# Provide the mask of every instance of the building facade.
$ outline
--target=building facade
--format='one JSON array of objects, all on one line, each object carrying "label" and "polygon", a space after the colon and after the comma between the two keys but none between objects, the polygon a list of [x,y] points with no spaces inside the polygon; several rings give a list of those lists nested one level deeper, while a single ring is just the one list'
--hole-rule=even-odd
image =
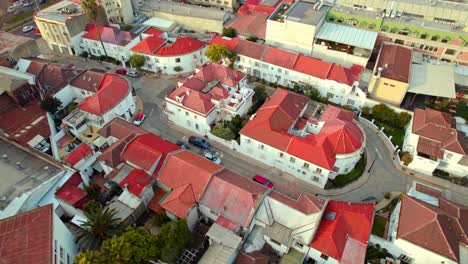
[{"label": "building facade", "polygon": [[329,179],[333,180],[338,175],[350,172],[361,158],[366,142],[365,134],[356,122],[354,113],[332,106],[316,105],[304,96],[281,89],[277,89],[240,132],[240,152],[262,162],[291,174],[300,179],[323,188]]},{"label": "building facade", "polygon": [[75,55],[76,53],[75,49],[79,48],[79,44],[83,31],[88,23],[87,19],[84,15],[80,5],[70,1],[66,0],[52,5],[35,13],[34,20],[49,48],[53,51],[71,55]]},{"label": "building facade", "polygon": [[165,99],[165,106],[164,111],[168,116],[169,120],[177,125],[190,130],[200,135],[207,135],[211,129],[212,125],[220,121],[228,120],[237,115],[242,116],[246,114],[251,106],[254,92],[247,84],[246,75],[222,65],[213,63],[210,63],[202,67],[198,67],[192,75],[187,80],[178,83],[178,87],[168,93]]},{"label": "building facade", "polygon": [[99,0],[100,6],[104,9],[109,24],[131,24],[134,19],[134,12],[133,5],[131,0]]}]

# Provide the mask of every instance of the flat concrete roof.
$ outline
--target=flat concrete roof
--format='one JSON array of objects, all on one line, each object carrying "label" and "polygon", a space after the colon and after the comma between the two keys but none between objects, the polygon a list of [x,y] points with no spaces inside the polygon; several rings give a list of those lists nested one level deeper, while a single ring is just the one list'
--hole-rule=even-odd
[{"label": "flat concrete roof", "polygon": [[372,50],[374,47],[378,34],[377,32],[361,29],[344,25],[326,22],[320,28],[316,36],[317,39],[327,40],[352,46],[365,49]]},{"label": "flat concrete roof", "polygon": [[305,24],[316,25],[320,22],[322,18],[324,18],[330,7],[328,6],[321,6],[320,10],[314,9],[314,4],[309,2],[299,1],[292,5],[289,9],[286,14],[288,20],[304,23]]},{"label": "flat concrete roof", "polygon": [[[64,22],[71,16],[82,15],[82,11],[81,6],[73,2],[66,0],[62,0],[64,1],[59,2],[37,12],[36,17],[60,22]],[[76,10],[72,13],[68,13],[64,12],[67,10]]]},{"label": "flat concrete roof", "polygon": [[162,1],[158,1],[146,0],[140,9],[140,11],[147,12],[161,12],[175,14],[173,15],[178,15],[194,17],[210,19],[224,21],[227,16],[227,12],[218,9],[212,8],[203,7],[176,2]]},{"label": "flat concrete roof", "polygon": [[410,82],[408,92],[433,96],[449,98],[455,98],[456,96],[454,74],[455,76],[453,65],[437,65],[431,64],[425,63],[427,64],[412,64],[411,69]]},{"label": "flat concrete roof", "polygon": [[0,139],[0,177],[1,181],[0,188],[0,210],[5,209],[13,199],[35,188],[41,184],[57,175],[62,170],[28,153],[5,141]]},{"label": "flat concrete roof", "polygon": [[25,37],[2,31],[0,31],[0,54],[11,50],[22,44],[33,40],[32,38]]}]

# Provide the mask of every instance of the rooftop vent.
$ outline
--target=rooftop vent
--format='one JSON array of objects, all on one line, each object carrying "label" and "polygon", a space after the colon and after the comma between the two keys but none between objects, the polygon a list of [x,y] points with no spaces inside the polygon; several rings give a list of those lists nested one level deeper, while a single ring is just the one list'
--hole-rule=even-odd
[{"label": "rooftop vent", "polygon": [[336,217],[336,212],[327,212],[325,216],[325,219],[328,220],[334,220]]}]

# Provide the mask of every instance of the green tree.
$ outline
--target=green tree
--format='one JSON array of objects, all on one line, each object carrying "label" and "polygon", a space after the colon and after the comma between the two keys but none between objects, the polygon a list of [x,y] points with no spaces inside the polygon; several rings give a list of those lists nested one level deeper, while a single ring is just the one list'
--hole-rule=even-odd
[{"label": "green tree", "polygon": [[248,37],[247,40],[252,42],[256,42],[258,39],[258,37],[254,35],[252,35]]},{"label": "green tree", "polygon": [[62,105],[62,103],[59,99],[55,97],[50,96],[45,98],[41,101],[40,106],[43,110],[48,112],[52,114],[56,112]]},{"label": "green tree", "polygon": [[144,65],[145,61],[145,57],[143,55],[137,54],[132,54],[129,59],[129,61],[132,67],[137,67],[135,68],[139,69]]},{"label": "green tree", "polygon": [[229,141],[235,139],[235,134],[226,124],[226,122],[220,122],[216,124],[215,125],[211,130],[211,133],[216,136]]},{"label": "green tree", "polygon": [[84,58],[88,58],[89,57],[89,53],[87,51],[83,51],[79,56]]},{"label": "green tree", "polygon": [[188,245],[191,240],[191,234],[188,228],[186,219],[182,219],[173,221],[166,224],[161,228],[161,232],[158,236],[160,245],[161,253],[160,260],[171,263],[179,259],[184,250]]},{"label": "green tree", "polygon": [[362,114],[366,116],[370,116],[371,114],[371,108],[367,106],[363,106],[361,109]]},{"label": "green tree", "polygon": [[390,125],[394,125],[395,123],[396,115],[394,111],[391,108],[384,104],[379,104],[372,107],[372,116],[377,120],[381,122],[386,123]]},{"label": "green tree", "polygon": [[265,88],[263,85],[259,85],[254,88],[253,103],[253,104],[249,110],[249,115],[256,113],[258,109],[262,106],[268,96]]},{"label": "green tree", "polygon": [[212,62],[218,62],[228,57],[230,53],[229,49],[225,46],[217,44],[213,44],[209,46],[205,54],[208,59]]},{"label": "green tree", "polygon": [[101,15],[102,10],[99,6],[97,1],[95,0],[81,0],[81,5],[84,14],[94,25],[105,56],[106,57],[108,56],[101,36],[100,30],[99,30],[97,21],[99,16]]},{"label": "green tree", "polygon": [[101,187],[97,184],[94,182],[92,182],[88,185],[86,185],[85,184],[84,189],[87,193],[90,198],[96,201],[98,201],[100,200],[101,192]]},{"label": "green tree", "polygon": [[99,209],[100,205],[96,200],[91,200],[83,206],[83,211],[87,213],[93,213],[97,211]]},{"label": "green tree", "polygon": [[101,255],[99,251],[98,251],[86,250],[88,251],[78,253],[75,257],[73,264],[98,264],[103,263],[103,260]]},{"label": "green tree", "polygon": [[402,162],[403,162],[405,166],[407,166],[412,162],[413,158],[409,153],[405,152],[402,156]]},{"label": "green tree", "polygon": [[103,241],[119,233],[121,228],[121,223],[120,219],[115,217],[117,211],[114,209],[107,209],[103,210],[100,206],[97,211],[88,213],[86,212],[84,213],[87,219],[81,224],[81,228],[77,236],[77,241],[81,248],[88,250],[94,250],[98,249],[101,245]]},{"label": "green tree", "polygon": [[222,35],[230,38],[233,38],[237,36],[237,32],[234,28],[230,27],[223,29]]},{"label": "green tree", "polygon": [[403,128],[409,123],[411,119],[411,115],[408,113],[403,111],[399,113],[396,118],[396,123],[397,127]]}]

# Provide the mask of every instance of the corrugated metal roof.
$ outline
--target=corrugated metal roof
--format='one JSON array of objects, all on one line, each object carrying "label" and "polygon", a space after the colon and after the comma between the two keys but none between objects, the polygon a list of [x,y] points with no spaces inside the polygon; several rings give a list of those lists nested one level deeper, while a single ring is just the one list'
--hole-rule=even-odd
[{"label": "corrugated metal roof", "polygon": [[372,50],[374,46],[378,33],[376,32],[366,30],[353,27],[347,26],[331,23],[324,23],[317,34],[315,38],[320,39],[327,40],[352,46]]}]

